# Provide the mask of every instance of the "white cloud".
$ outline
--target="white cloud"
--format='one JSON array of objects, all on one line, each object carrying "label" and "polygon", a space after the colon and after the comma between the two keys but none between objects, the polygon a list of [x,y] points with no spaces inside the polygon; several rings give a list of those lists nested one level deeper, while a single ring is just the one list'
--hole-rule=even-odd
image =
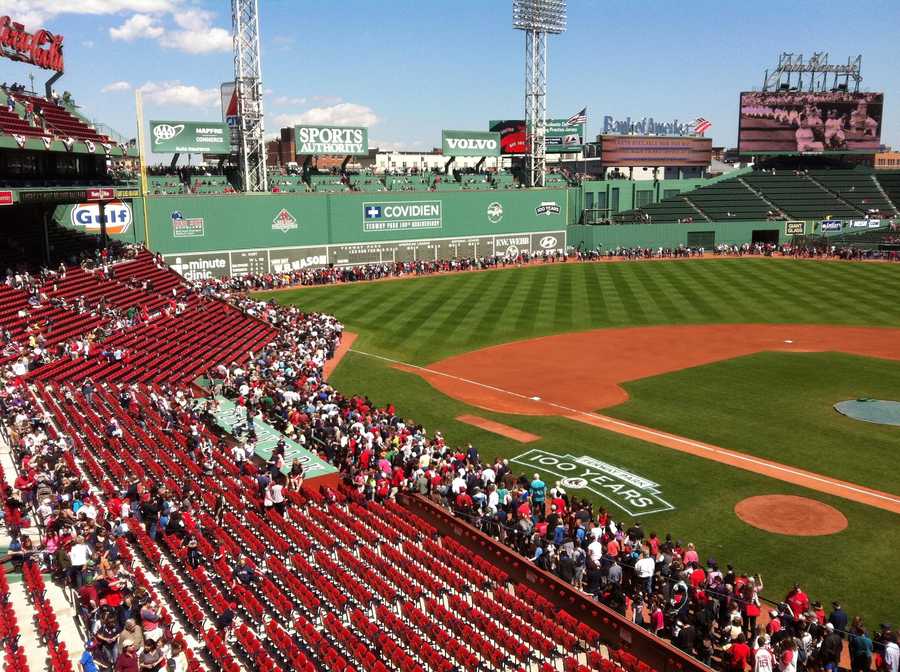
[{"label": "white cloud", "polygon": [[180,0],[0,0],[0,15],[8,15],[25,24],[27,28],[47,27],[52,30],[52,26],[46,26],[46,21],[61,14],[111,15],[124,12],[153,13],[171,12],[177,8]]},{"label": "white cloud", "polygon": [[324,124],[372,126],[378,123],[379,119],[376,114],[370,107],[352,103],[341,103],[332,106],[312,108],[300,114],[283,114],[275,116],[275,121],[281,126],[292,126],[298,124]]},{"label": "white cloud", "polygon": [[126,81],[115,81],[101,88],[102,93],[127,91],[131,89],[131,84]]},{"label": "white cloud", "polygon": [[272,101],[274,105],[281,106],[288,106],[286,105],[296,106],[305,105],[307,102],[307,98],[302,97],[277,96]]},{"label": "white cloud", "polygon": [[134,14],[119,27],[114,27],[109,29],[109,33],[112,39],[130,42],[140,38],[148,38],[155,39],[164,35],[164,29],[157,23],[157,19],[151,16],[144,14]]},{"label": "white cloud", "polygon": [[232,50],[232,36],[229,28],[214,26],[216,15],[211,11],[189,7],[189,0],[0,0],[0,15],[8,14],[32,29],[41,26],[59,14],[103,15],[132,14],[121,25],[109,28],[109,34],[114,39],[128,42],[144,38],[157,40],[161,47],[193,54],[202,54],[214,52],[227,52]]},{"label": "white cloud", "polygon": [[198,54],[219,51],[231,51],[233,46],[231,31],[211,25],[214,17],[210,11],[193,9],[176,12],[173,17],[180,30],[168,31],[160,37],[160,45],[167,48],[171,48],[194,54]]},{"label": "white cloud", "polygon": [[137,88],[142,92],[145,101],[158,106],[176,105],[180,107],[211,108],[220,104],[220,93],[218,88],[202,89],[196,86],[183,84],[179,81],[166,81],[162,82],[148,82]]}]

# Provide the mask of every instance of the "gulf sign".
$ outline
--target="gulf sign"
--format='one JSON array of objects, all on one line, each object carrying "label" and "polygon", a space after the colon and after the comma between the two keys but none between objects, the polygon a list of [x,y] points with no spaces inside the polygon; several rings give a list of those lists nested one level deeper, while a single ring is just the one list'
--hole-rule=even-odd
[{"label": "gulf sign", "polygon": [[[113,200],[105,203],[103,217],[106,224],[106,233],[110,235],[118,235],[126,233],[133,223],[133,217],[131,207],[125,202],[118,200]],[[71,223],[73,227],[83,230],[88,233],[100,233],[102,223],[99,203],[82,203],[73,207],[71,211]]]}]

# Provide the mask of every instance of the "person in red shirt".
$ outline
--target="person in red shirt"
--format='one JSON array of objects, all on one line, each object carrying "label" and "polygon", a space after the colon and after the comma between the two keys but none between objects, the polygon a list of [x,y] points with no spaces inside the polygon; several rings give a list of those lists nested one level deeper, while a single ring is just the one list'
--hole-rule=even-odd
[{"label": "person in red shirt", "polygon": [[745,672],[750,654],[750,648],[746,643],[746,638],[742,632],[736,639],[728,651],[726,657],[727,669],[731,672]]},{"label": "person in red shirt", "polygon": [[769,615],[770,619],[766,626],[766,632],[770,637],[774,635],[781,630],[781,624],[780,620],[778,616],[778,612],[774,610],[770,610]]},{"label": "person in red shirt", "polygon": [[473,500],[468,494],[465,486],[462,486],[459,493],[456,498],[455,503],[457,510],[464,515],[470,513],[473,507]]},{"label": "person in red shirt", "polygon": [[787,596],[785,600],[791,609],[794,617],[796,619],[809,610],[810,602],[808,597],[801,588],[800,584],[795,584],[792,590]]}]

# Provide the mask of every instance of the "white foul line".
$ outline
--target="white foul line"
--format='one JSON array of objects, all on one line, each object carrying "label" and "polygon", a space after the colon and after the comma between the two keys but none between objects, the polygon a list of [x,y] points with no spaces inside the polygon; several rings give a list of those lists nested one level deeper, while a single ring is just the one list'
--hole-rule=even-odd
[{"label": "white foul line", "polygon": [[807,479],[820,482],[831,486],[900,505],[900,499],[877,491],[851,485],[809,472],[790,468],[777,463],[751,457],[741,453],[719,448],[675,435],[662,432],[599,414],[584,411],[546,400],[537,400],[533,397],[487,384],[478,381],[412,364],[384,356],[365,352],[351,348],[350,352],[384,361],[477,386],[521,399],[551,406],[563,410],[570,414],[583,416],[652,436],[663,438],[710,452]]}]

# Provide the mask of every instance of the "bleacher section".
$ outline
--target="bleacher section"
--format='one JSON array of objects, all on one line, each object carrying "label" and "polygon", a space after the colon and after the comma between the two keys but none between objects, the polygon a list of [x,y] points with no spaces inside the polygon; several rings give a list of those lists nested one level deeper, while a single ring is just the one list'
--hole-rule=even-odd
[{"label": "bleacher section", "polygon": [[873,172],[863,169],[850,170],[778,171],[756,171],[720,181],[643,207],[613,215],[615,223],[651,223],[708,220],[758,220],[770,218],[803,220],[842,219],[858,219],[875,214],[884,217],[900,216],[896,208],[900,193],[900,172]]},{"label": "bleacher section", "polygon": [[18,94],[14,97],[20,102],[31,102],[36,108],[40,108],[42,117],[46,121],[49,131],[60,138],[66,138],[70,137],[76,140],[89,140],[96,143],[111,143],[110,139],[106,136],[99,133],[79,118],[60,105],[46,98],[22,94]]},{"label": "bleacher section", "polygon": [[236,193],[227,176],[221,175],[205,175],[201,176],[192,176],[190,182],[190,188],[192,193],[199,194],[213,194]]},{"label": "bleacher section", "polygon": [[185,187],[182,181],[177,176],[171,175],[161,175],[159,176],[148,176],[148,187],[149,193],[156,195],[176,195],[186,193]]},{"label": "bleacher section", "polygon": [[[112,317],[104,314],[103,308],[115,307],[123,313],[129,310],[139,311],[141,317],[133,326],[118,330],[104,341],[94,343],[88,355],[61,359],[29,372],[29,380],[78,382],[86,378],[124,382],[187,383],[217,364],[243,360],[249,350],[254,350],[273,339],[274,329],[222,302],[203,298],[191,292],[174,271],[157,267],[152,255],[143,251],[136,260],[115,264],[113,280],[77,267],[68,270],[64,278],[49,281],[40,289],[49,299],[38,306],[28,306],[26,293],[3,286],[0,326],[10,331],[14,339],[20,342],[41,333],[50,348],[70,339],[82,339],[98,327],[111,325]],[[116,361],[110,354],[118,349],[124,356]],[[76,304],[79,300],[85,304],[81,310]]]}]

